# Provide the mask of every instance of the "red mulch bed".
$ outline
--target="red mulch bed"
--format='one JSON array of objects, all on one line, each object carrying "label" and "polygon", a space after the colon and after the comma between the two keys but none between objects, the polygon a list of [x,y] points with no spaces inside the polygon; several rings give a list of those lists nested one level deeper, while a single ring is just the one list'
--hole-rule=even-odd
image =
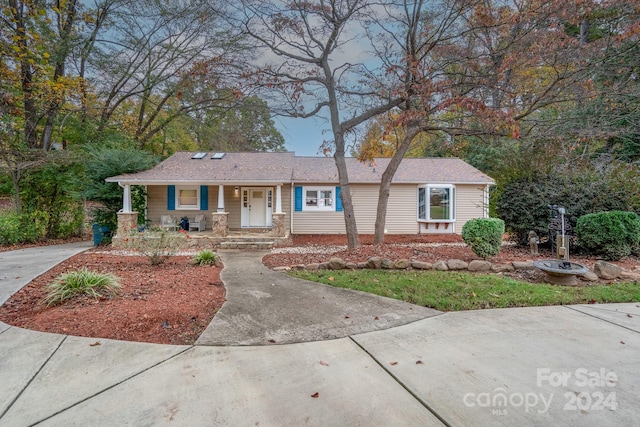
[{"label": "red mulch bed", "polygon": [[[189,256],[175,256],[159,266],[151,266],[148,259],[140,256],[125,256],[118,252],[100,246],[70,258],[34,280],[13,296],[0,309],[0,320],[8,324],[40,331],[90,337],[170,344],[192,344],[206,327],[225,300],[225,290],[220,280],[220,267],[191,265]],[[360,236],[362,247],[346,250],[346,237],[337,235],[320,235],[292,236],[289,241],[264,258],[263,262],[269,267],[294,265],[324,262],[335,256],[350,262],[366,261],[371,255],[395,260],[403,258],[432,262],[459,259],[467,262],[479,258],[462,241],[458,234],[437,235],[387,235],[383,245],[373,245],[373,236],[366,235]],[[112,273],[120,277],[123,287],[116,297],[97,300],[85,297],[75,298],[59,306],[47,307],[41,302],[45,294],[44,287],[61,273],[78,270],[83,267],[99,272]],[[505,244],[499,254],[488,259],[493,263],[499,263],[550,258],[550,250],[542,248],[539,256],[530,255],[529,249]],[[638,272],[640,261],[634,258],[627,258],[615,263],[626,269]],[[592,268],[596,259],[571,255],[572,260]],[[533,278],[525,274],[517,277],[528,281]],[[297,253],[276,253],[294,248]],[[0,251],[14,249],[0,246]]]}]

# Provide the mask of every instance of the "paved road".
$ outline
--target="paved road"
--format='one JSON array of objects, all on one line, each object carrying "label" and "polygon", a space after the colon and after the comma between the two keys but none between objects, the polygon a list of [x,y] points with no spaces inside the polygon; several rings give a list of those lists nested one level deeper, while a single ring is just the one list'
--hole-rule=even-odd
[{"label": "paved road", "polygon": [[[329,340],[278,345],[244,346],[170,346],[74,337],[28,331],[0,323],[0,426],[122,426],[206,426],[423,426],[440,425],[471,426],[520,425],[631,426],[640,424],[640,303],[624,304],[527,308],[446,313],[398,326]],[[11,255],[1,254],[3,264]]]}]

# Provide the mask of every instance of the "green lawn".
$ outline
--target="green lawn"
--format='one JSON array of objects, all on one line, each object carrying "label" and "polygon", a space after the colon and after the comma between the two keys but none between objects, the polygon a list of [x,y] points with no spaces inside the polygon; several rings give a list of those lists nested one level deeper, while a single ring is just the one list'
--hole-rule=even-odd
[{"label": "green lawn", "polygon": [[495,308],[598,303],[633,302],[640,301],[640,283],[624,283],[609,285],[593,285],[582,287],[570,287],[547,284],[533,284],[495,275],[484,275],[459,272],[417,271],[345,270],[322,270],[317,272],[301,271],[293,271],[289,273],[293,276],[334,286],[362,291],[384,296],[443,311],[452,311]]}]

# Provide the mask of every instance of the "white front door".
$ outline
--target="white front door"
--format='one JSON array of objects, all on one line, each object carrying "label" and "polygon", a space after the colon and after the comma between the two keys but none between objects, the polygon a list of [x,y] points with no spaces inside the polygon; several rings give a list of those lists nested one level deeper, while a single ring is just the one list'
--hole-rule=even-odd
[{"label": "white front door", "polygon": [[249,189],[249,227],[262,227],[266,226],[266,189]]},{"label": "white front door", "polygon": [[242,214],[241,223],[243,227],[270,227],[272,224],[272,210],[273,188],[243,188],[242,193]]}]

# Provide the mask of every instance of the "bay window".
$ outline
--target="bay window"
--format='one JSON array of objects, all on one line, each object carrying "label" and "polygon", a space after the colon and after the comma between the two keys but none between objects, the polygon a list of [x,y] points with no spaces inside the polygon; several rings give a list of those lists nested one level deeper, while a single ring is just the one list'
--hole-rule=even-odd
[{"label": "bay window", "polygon": [[455,220],[455,187],[452,185],[429,185],[418,187],[418,219],[423,221],[440,222],[450,222]]}]

